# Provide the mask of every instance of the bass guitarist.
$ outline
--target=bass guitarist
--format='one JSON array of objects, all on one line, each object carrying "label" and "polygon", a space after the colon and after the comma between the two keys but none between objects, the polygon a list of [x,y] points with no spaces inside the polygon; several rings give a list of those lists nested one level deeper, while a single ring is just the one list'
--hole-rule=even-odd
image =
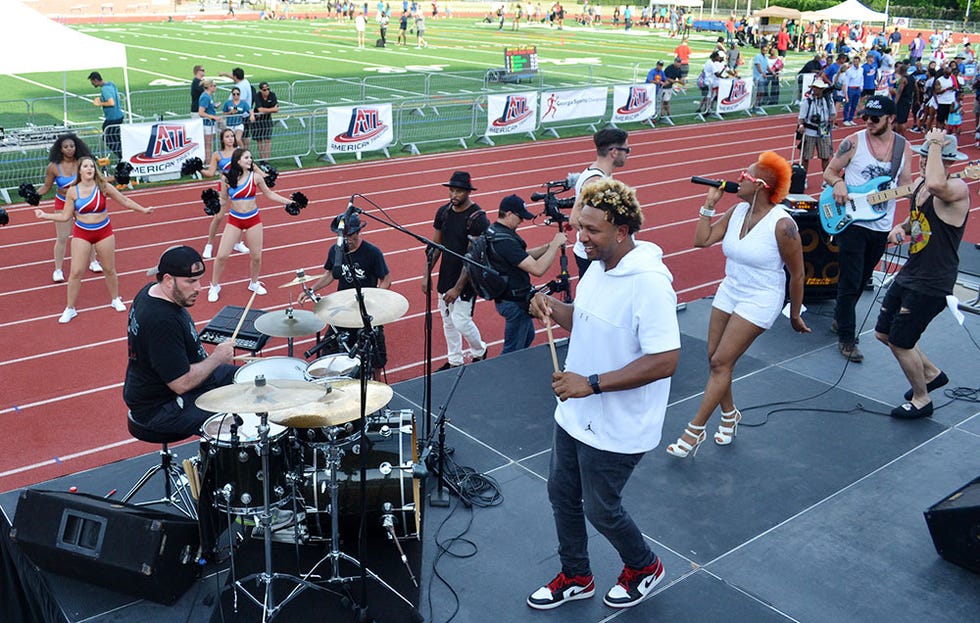
[{"label": "bass guitarist", "polygon": [[[848,196],[848,187],[859,186],[877,177],[886,176],[892,179],[892,186],[909,184],[911,180],[911,150],[906,140],[891,129],[895,118],[895,103],[885,96],[871,96],[859,114],[865,125],[864,129],[844,139],[824,172],[824,180],[833,187],[834,200],[840,205],[844,205]],[[883,254],[887,244],[887,236],[893,225],[896,199],[888,202],[884,217],[871,221],[856,221],[835,236],[839,251],[839,278],[834,322],[838,336],[838,348],[843,357],[854,363],[863,362],[863,355],[857,345],[855,308],[863,288]]]}]

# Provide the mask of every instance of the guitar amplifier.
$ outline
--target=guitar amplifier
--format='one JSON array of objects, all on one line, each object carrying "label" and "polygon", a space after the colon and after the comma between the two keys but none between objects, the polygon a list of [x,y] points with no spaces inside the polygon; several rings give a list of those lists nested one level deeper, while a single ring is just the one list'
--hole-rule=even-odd
[{"label": "guitar amplifier", "polygon": [[[245,308],[240,306],[225,306],[199,334],[201,341],[210,344],[219,344],[229,339],[233,333],[241,318]],[[254,326],[255,319],[265,314],[264,310],[250,309],[247,314],[236,338],[236,348],[253,352],[261,350],[268,340],[269,336],[258,332]]]},{"label": "guitar amplifier", "polygon": [[805,211],[816,210],[818,206],[818,200],[811,196],[806,194],[788,194],[782,203],[788,210],[799,211]]}]

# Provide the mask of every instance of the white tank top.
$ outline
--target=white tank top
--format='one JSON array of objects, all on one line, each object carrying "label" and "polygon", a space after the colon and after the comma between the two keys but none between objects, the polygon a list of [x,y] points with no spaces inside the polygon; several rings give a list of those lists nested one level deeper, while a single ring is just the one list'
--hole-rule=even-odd
[{"label": "white tank top", "polygon": [[778,221],[784,218],[792,218],[780,205],[775,206],[741,239],[740,234],[750,208],[749,202],[742,202],[734,207],[722,244],[723,251],[726,258],[725,279],[735,290],[749,297],[758,296],[764,298],[773,292],[776,296],[783,296],[785,286],[784,263],[780,254],[775,231]]},{"label": "white tank top", "polygon": [[[892,167],[890,159],[886,161],[881,161],[875,158],[870,149],[867,142],[867,131],[863,130],[853,135],[858,139],[854,154],[844,171],[846,184],[850,187],[859,186],[879,176],[889,176]],[[859,226],[874,231],[889,232],[893,225],[896,204],[896,200],[892,199],[887,202],[887,210],[885,216],[875,221],[860,221],[852,223],[852,226]],[[904,163],[904,148],[902,154],[902,161],[897,169],[896,177],[902,171]],[[896,187],[894,178],[889,187]],[[901,138],[896,135],[895,140]]]}]

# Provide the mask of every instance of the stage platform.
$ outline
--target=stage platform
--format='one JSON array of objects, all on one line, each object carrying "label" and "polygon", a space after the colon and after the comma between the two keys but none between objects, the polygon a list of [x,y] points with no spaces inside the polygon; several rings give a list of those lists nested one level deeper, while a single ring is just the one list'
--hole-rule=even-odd
[{"label": "stage platform", "polygon": [[[877,623],[974,621],[980,609],[980,577],[937,556],[922,512],[980,474],[980,405],[934,392],[935,416],[919,421],[897,421],[886,415],[908,388],[893,356],[870,333],[877,310],[874,293],[865,293],[858,310],[859,322],[868,315],[861,336],[865,362],[845,366],[830,330],[832,303],[812,305],[804,317],[814,333],[797,336],[783,319],[755,343],[737,366],[734,396],[745,417],[734,445],[722,448],[708,441],[694,460],[669,457],[662,449],[677,437],[696,410],[707,375],[705,335],[711,300],[692,302],[679,315],[682,337],[681,362],[674,377],[662,445],[642,459],[625,492],[625,504],[665,565],[667,576],[651,597],[630,610],[618,612],[602,605],[601,594],[615,582],[622,565],[608,543],[594,532],[590,547],[598,596],[542,613],[526,607],[525,597],[559,570],[546,481],[553,427],[550,354],[544,346],[466,366],[449,406],[448,442],[456,462],[493,477],[500,484],[503,502],[490,508],[466,508],[454,496],[449,509],[425,507],[418,606],[426,621],[484,623],[638,621]],[[161,607],[44,573],[65,620],[74,621],[194,621],[222,620],[213,600],[226,571],[197,582],[174,607]],[[950,376],[950,387],[977,387],[977,347],[947,311],[934,321],[921,341],[925,351]],[[150,455],[38,485],[42,488],[65,489],[71,486],[97,493],[126,488],[157,456]],[[392,408],[416,408],[421,402],[422,379],[397,384]],[[433,384],[433,410],[444,404],[458,370],[436,373]],[[310,620],[313,611],[298,602],[287,606],[279,620]],[[0,495],[6,521],[12,521],[17,492]],[[980,337],[980,317],[967,313],[965,327]],[[397,582],[405,582],[403,566],[383,562]],[[376,547],[373,556],[395,559],[394,551]],[[378,611],[379,623],[405,616]],[[197,452],[195,443],[178,448],[183,457]],[[760,409],[754,406],[785,401],[798,401]],[[317,617],[330,609],[317,603]]]}]

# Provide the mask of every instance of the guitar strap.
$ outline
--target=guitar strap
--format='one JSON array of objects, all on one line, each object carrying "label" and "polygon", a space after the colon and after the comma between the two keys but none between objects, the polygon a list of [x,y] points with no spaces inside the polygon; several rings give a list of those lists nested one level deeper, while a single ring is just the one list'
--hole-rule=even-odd
[{"label": "guitar strap", "polygon": [[904,151],[906,139],[897,133],[893,133],[894,135],[893,150],[891,160],[891,166],[890,177],[892,178],[894,186],[897,186],[897,176],[904,160]]}]

